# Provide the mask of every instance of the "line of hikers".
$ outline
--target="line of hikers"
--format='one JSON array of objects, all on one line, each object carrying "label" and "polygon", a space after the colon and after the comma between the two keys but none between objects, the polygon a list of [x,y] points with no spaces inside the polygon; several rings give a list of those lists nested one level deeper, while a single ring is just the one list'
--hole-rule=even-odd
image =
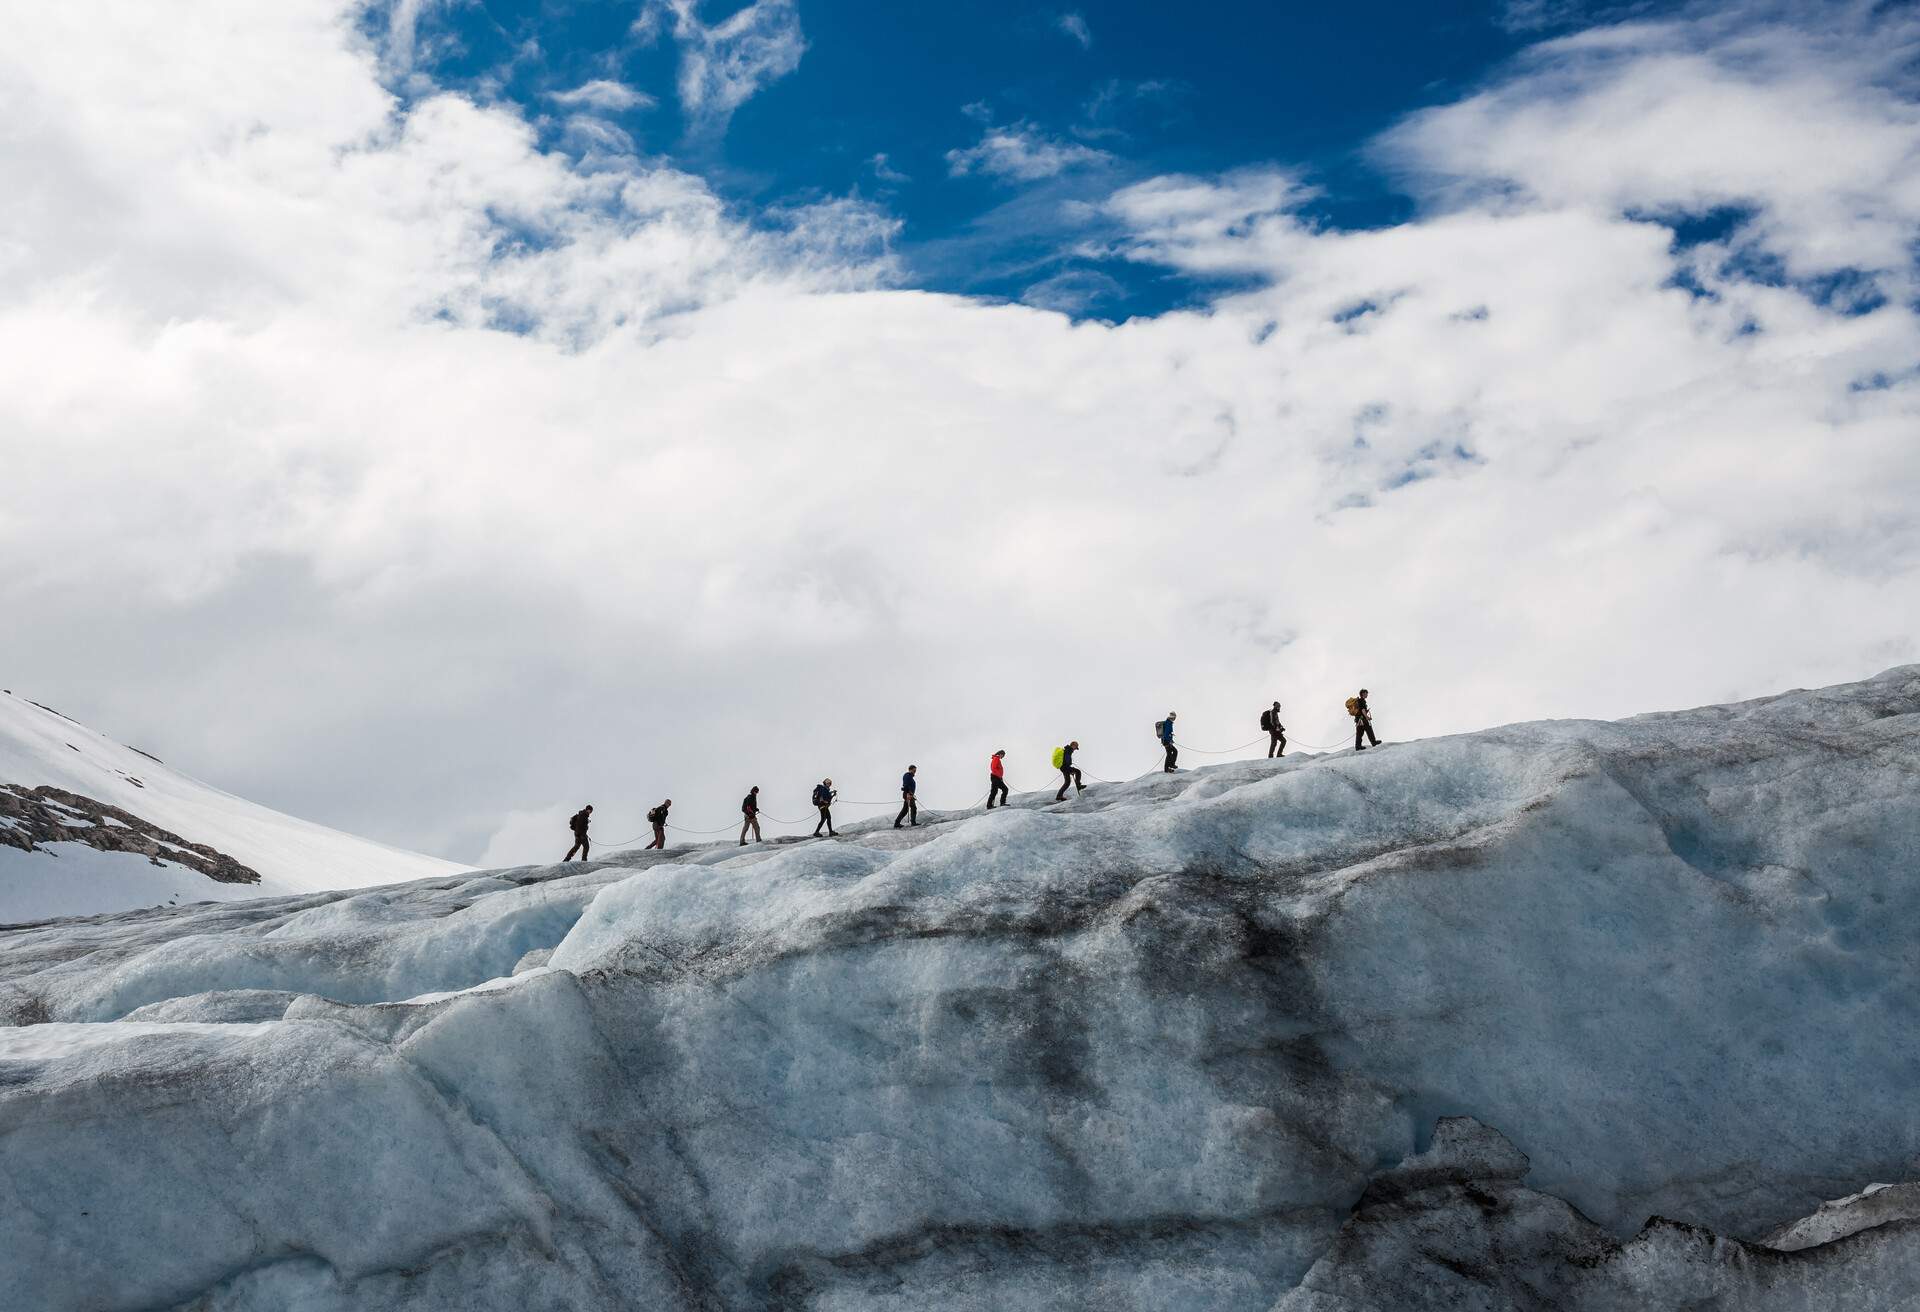
[{"label": "line of hikers", "polygon": [[[1077,794],[1086,790],[1081,769],[1073,763],[1080,746],[1075,739],[1053,750],[1052,765],[1062,775],[1055,801],[1064,802],[1071,787]],[[1355,725],[1355,752],[1380,744],[1373,730],[1367,689],[1362,688],[1356,696],[1346,699],[1345,708]],[[829,776],[813,787],[811,801],[820,816],[812,836],[836,837],[831,808],[838,795]],[[1259,715],[1259,728],[1268,735],[1268,760],[1284,756],[1287,740],[1278,699]],[[900,782],[902,804],[893,827],[917,827],[917,765],[909,765]],[[761,841],[759,787],[755,784],[741,801],[742,824],[738,845]],[[986,809],[1008,805],[1010,794],[1004,776],[1005,749],[998,749],[991,755]],[[590,850],[589,828],[593,809],[590,803],[568,820],[574,840],[563,861],[572,859],[577,852],[586,861]],[[1176,772],[1178,752],[1174,736],[1177,714],[1171,710],[1153,729],[1163,751],[1163,772]],[[665,849],[668,816],[673,802],[668,798],[645,814],[653,834],[645,849]]]}]

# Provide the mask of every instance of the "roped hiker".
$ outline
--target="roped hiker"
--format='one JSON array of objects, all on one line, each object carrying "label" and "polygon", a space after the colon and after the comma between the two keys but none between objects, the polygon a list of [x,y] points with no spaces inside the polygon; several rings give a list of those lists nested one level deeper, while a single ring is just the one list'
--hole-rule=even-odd
[{"label": "roped hiker", "polygon": [[592,804],[588,804],[580,811],[570,817],[569,824],[574,840],[562,862],[571,860],[577,851],[583,861],[590,859],[589,855],[590,845],[588,832],[593,810]]},{"label": "roped hiker", "polygon": [[758,796],[760,789],[757,785],[752,787],[742,800],[741,807],[743,822],[739,845],[747,845],[747,835],[750,829],[756,842],[763,841],[758,818],[759,810]]},{"label": "roped hiker", "polygon": [[1283,757],[1286,743],[1285,729],[1281,719],[1281,703],[1276,699],[1270,709],[1262,711],[1259,718],[1260,728],[1269,735],[1269,745],[1268,758]]},{"label": "roped hiker", "polygon": [[819,836],[823,826],[829,837],[838,837],[832,823],[831,804],[837,796],[837,791],[832,788],[832,781],[830,776],[814,787],[812,797],[813,804],[818,808],[820,818],[813,835]]},{"label": "roped hiker", "polygon": [[1177,717],[1175,712],[1170,711],[1165,719],[1155,724],[1155,732],[1165,751],[1165,756],[1163,766],[1164,772],[1175,772],[1178,752],[1174,742],[1174,722]]},{"label": "roped hiker", "polygon": [[1009,793],[1004,777],[1004,760],[1006,753],[1003,748],[993,753],[989,763],[990,781],[987,809],[994,809],[996,795],[1000,800],[1000,805],[1006,805]]},{"label": "roped hiker", "polygon": [[1356,697],[1350,697],[1345,704],[1348,714],[1353,718],[1355,727],[1355,752],[1365,750],[1367,742],[1375,746],[1380,745],[1373,729],[1368,701],[1368,689],[1362,688]]},{"label": "roped hiker", "polygon": [[670,797],[646,813],[646,818],[653,830],[653,840],[645,847],[651,849],[655,848],[664,849],[666,840],[665,827],[672,802]]},{"label": "roped hiker", "polygon": [[917,765],[910,764],[902,777],[901,786],[903,805],[893,825],[896,829],[902,827],[902,821],[910,819],[911,826],[917,827],[917,810],[916,785]]},{"label": "roped hiker", "polygon": [[1056,801],[1065,801],[1068,787],[1072,786],[1076,788],[1077,792],[1085,790],[1080,770],[1073,764],[1074,755],[1080,747],[1076,740],[1054,750],[1053,757],[1054,767],[1062,772],[1062,783],[1056,797]]}]

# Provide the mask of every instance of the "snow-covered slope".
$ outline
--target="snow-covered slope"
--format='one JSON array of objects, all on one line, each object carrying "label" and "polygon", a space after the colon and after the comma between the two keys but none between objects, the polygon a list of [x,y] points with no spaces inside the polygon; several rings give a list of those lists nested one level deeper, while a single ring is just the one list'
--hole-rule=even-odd
[{"label": "snow-covered slope", "polygon": [[0,922],[17,922],[200,900],[218,900],[362,886],[459,872],[465,867],[347,835],[255,805],[171,769],[153,757],[112,740],[22,696],[0,692]]},{"label": "snow-covered slope", "polygon": [[882,820],[838,840],[624,854],[613,862],[497,872],[363,892],[153,911],[0,933],[0,1079],[0,1239],[16,1304],[37,1309],[993,1309],[1739,1308],[1910,1309],[1919,1286],[1920,956],[1920,666],[1859,684],[1613,724],[1553,721],[1343,755],[1206,768],[896,831]]}]

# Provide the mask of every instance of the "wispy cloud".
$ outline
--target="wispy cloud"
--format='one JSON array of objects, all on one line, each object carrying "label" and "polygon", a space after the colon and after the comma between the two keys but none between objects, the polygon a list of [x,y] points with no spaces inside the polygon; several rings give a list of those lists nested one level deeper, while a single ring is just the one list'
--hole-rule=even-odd
[{"label": "wispy cloud", "polygon": [[703,133],[713,135],[723,132],[733,113],[764,86],[796,70],[807,48],[795,0],[758,0],[714,25],[699,18],[700,0],[648,0],[635,24],[636,35],[655,33],[668,22],[681,52],[678,88],[681,104]]},{"label": "wispy cloud", "polygon": [[1010,181],[1027,182],[1053,177],[1067,171],[1110,163],[1113,157],[1107,152],[1046,134],[1031,123],[1023,121],[1011,125],[988,127],[977,144],[946,153],[951,175],[958,177],[977,173]]},{"label": "wispy cloud", "polygon": [[912,181],[911,176],[891,166],[889,154],[880,151],[869,158],[868,165],[876,178],[884,182],[898,184]]},{"label": "wispy cloud", "polygon": [[1089,49],[1094,41],[1089,24],[1083,15],[1077,12],[1065,12],[1056,16],[1054,20],[1055,27],[1078,43],[1084,49]]},{"label": "wispy cloud", "polygon": [[596,78],[570,90],[547,92],[547,99],[566,108],[583,108],[606,112],[622,112],[640,108],[651,108],[657,103],[653,97],[617,81]]}]

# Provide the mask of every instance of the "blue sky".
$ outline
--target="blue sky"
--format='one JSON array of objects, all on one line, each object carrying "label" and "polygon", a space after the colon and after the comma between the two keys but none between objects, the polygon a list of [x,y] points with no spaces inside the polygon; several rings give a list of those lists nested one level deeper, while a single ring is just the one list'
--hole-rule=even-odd
[{"label": "blue sky", "polygon": [[[1212,289],[1192,276],[1098,254],[1107,232],[1074,201],[1095,200],[1136,178],[1277,163],[1300,172],[1319,192],[1302,213],[1332,227],[1374,227],[1406,219],[1413,203],[1365,149],[1374,137],[1413,110],[1459,98],[1526,45],[1577,25],[1574,5],[1519,10],[1507,3],[1217,4],[1196,10],[1159,3],[1086,3],[1064,8],[994,0],[955,6],[800,0],[792,15],[806,49],[792,72],[765,80],[718,133],[686,110],[674,88],[679,55],[670,17],[623,0],[570,3],[470,0],[420,13],[419,68],[439,86],[462,86],[517,102],[545,128],[551,147],[577,150],[551,96],[600,80],[614,81],[651,99],[600,110],[647,151],[699,174],[745,214],[849,194],[877,201],[903,223],[895,246],[912,285],[1044,304],[1113,320],[1198,302]],[[1048,176],[1007,177],[976,166],[959,174],[952,153],[975,147],[991,129],[1059,147],[1076,157]],[[719,27],[744,6],[722,0],[694,11],[707,27]],[[1641,4],[1635,17],[1657,14],[1661,5]]]}]

